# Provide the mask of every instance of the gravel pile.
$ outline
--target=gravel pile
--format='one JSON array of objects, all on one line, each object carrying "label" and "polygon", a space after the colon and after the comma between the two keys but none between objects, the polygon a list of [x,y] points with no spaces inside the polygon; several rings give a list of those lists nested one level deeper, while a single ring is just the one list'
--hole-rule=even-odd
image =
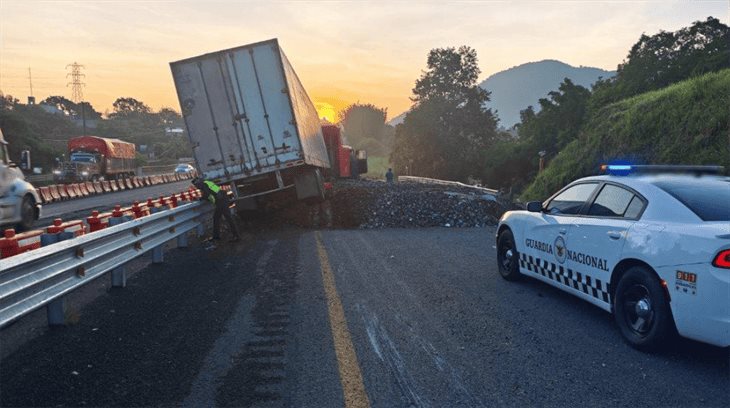
[{"label": "gravel pile", "polygon": [[375,228],[393,227],[397,228],[410,227],[482,227],[496,224],[505,210],[502,206],[491,197],[484,195],[481,191],[470,188],[405,182],[389,184],[381,181],[363,180],[338,180],[335,184],[334,196],[332,200],[333,221],[336,227]]}]

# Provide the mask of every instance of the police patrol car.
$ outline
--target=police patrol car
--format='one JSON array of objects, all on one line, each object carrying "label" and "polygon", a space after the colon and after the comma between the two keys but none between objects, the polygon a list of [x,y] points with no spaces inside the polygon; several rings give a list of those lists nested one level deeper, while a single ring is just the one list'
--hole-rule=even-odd
[{"label": "police patrol car", "polygon": [[722,176],[724,168],[711,166],[655,166],[603,165],[609,174],[579,179],[568,185],[544,202],[529,202],[526,211],[511,211],[504,214],[498,226],[497,238],[498,266],[502,277],[509,280],[530,276],[562,289],[612,313],[623,337],[636,348],[649,348],[660,345],[676,332],[683,336],[722,347],[730,346],[730,178]]}]

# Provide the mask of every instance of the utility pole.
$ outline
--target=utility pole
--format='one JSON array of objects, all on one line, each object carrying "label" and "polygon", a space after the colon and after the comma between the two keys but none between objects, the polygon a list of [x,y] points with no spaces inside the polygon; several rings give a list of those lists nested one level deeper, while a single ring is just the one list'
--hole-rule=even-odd
[{"label": "utility pole", "polygon": [[29,78],[30,92],[30,96],[33,96],[33,89],[32,80],[31,69],[29,66],[28,70],[29,74],[28,80]]},{"label": "utility pole", "polygon": [[28,105],[34,105],[35,103],[35,99],[33,95],[33,89],[31,72],[31,68],[29,66],[28,70],[29,74],[28,78],[29,80],[30,90],[30,94],[28,98]]},{"label": "utility pole", "polygon": [[547,152],[543,150],[538,153],[539,155],[539,172],[542,172],[544,169],[544,158]]},{"label": "utility pole", "polygon": [[71,76],[71,82],[67,83],[67,87],[71,85],[72,91],[72,99],[77,105],[80,104],[82,112],[82,117],[83,135],[86,136],[85,107],[83,100],[83,88],[86,84],[81,80],[86,76],[80,71],[85,67],[75,62],[66,66],[66,69],[71,68],[71,72],[67,74],[67,78]]}]

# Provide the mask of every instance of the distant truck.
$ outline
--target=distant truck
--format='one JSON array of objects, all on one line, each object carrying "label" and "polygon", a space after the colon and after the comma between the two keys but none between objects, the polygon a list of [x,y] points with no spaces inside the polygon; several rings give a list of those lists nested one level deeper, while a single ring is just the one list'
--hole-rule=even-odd
[{"label": "distant truck", "polygon": [[119,179],[134,176],[135,164],[135,145],[118,139],[106,138],[91,136],[80,136],[68,140],[68,160],[61,163],[54,173],[54,179],[58,182],[66,182],[95,181],[105,179]]},{"label": "distant truck", "polygon": [[329,156],[331,167],[325,174],[333,178],[358,178],[360,174],[368,173],[367,160],[367,153],[363,150],[356,150],[352,147],[344,144],[341,127],[330,123],[322,124],[322,129],[323,135]]},{"label": "distant truck", "polygon": [[171,70],[197,167],[202,177],[230,185],[237,200],[252,206],[261,199],[280,197],[279,192],[301,199],[324,200],[324,173],[331,168],[330,151],[324,141],[319,115],[277,40],[273,39],[235,48],[215,52],[171,63]]},{"label": "distant truck", "polygon": [[41,201],[38,193],[34,187],[24,179],[23,174],[16,164],[11,161],[8,154],[7,143],[0,129],[0,226],[10,226],[14,225],[20,230],[26,230],[31,228],[35,221],[39,219],[41,215]]}]

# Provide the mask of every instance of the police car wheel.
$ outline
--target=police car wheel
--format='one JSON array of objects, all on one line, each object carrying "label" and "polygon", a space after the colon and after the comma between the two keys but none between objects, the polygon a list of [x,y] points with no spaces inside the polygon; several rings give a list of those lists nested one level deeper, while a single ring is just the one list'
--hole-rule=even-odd
[{"label": "police car wheel", "polygon": [[21,214],[21,219],[18,225],[18,229],[21,231],[27,231],[32,227],[35,220],[35,211],[33,199],[29,196],[25,196],[22,201],[20,210]]},{"label": "police car wheel", "polygon": [[624,338],[635,348],[647,350],[656,348],[667,341],[672,334],[672,318],[671,313],[664,289],[656,276],[644,267],[631,267],[623,276],[617,286],[614,302],[614,317]]},{"label": "police car wheel", "polygon": [[497,242],[497,248],[498,268],[501,276],[508,281],[514,281],[520,279],[520,274],[518,268],[518,262],[519,256],[516,249],[512,232],[510,230],[506,230],[499,234]]}]

